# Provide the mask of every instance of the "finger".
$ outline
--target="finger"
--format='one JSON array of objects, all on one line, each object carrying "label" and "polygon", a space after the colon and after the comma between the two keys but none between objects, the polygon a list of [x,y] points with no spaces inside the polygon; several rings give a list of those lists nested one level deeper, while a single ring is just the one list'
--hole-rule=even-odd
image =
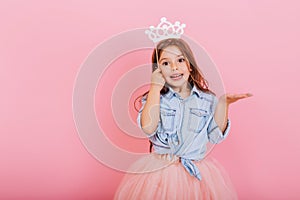
[{"label": "finger", "polygon": [[246,94],[241,94],[240,97],[243,98],[247,98],[253,96],[251,93],[244,93]]},{"label": "finger", "polygon": [[161,68],[158,66],[155,70],[154,72],[158,72],[156,73],[161,72]]},{"label": "finger", "polygon": [[246,98],[252,96],[254,96],[250,93],[246,93],[242,94],[239,94],[227,95],[227,97],[232,98],[238,98],[238,99],[242,98]]}]

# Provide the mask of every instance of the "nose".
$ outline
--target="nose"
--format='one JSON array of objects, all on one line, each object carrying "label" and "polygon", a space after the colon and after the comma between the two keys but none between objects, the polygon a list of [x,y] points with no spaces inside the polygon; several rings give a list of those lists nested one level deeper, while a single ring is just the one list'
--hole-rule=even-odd
[{"label": "nose", "polygon": [[174,71],[178,69],[178,66],[176,62],[174,63],[172,63],[171,68],[172,71]]}]

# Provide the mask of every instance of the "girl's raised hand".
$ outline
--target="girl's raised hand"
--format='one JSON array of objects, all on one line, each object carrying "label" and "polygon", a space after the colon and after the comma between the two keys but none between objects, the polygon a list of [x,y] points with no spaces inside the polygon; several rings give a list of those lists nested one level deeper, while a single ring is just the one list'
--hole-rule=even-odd
[{"label": "girl's raised hand", "polygon": [[152,73],[151,78],[151,85],[160,88],[158,89],[162,89],[165,84],[165,79],[162,74],[160,67],[159,67]]},{"label": "girl's raised hand", "polygon": [[219,101],[223,103],[226,103],[228,105],[237,101],[241,99],[247,98],[253,96],[251,93],[244,93],[242,94],[224,94],[224,95],[220,97]]}]

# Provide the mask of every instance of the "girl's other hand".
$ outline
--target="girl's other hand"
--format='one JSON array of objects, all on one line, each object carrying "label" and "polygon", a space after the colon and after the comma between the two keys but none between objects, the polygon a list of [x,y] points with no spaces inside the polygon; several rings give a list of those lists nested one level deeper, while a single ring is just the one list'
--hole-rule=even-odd
[{"label": "girl's other hand", "polygon": [[241,94],[225,94],[222,96],[221,96],[219,101],[226,104],[226,105],[230,105],[230,104],[235,102],[241,99],[247,98],[253,96],[251,93],[245,93]]},{"label": "girl's other hand", "polygon": [[165,83],[165,79],[162,74],[160,67],[159,67],[152,73],[151,78],[151,85],[152,87],[156,87],[160,90],[164,87]]}]

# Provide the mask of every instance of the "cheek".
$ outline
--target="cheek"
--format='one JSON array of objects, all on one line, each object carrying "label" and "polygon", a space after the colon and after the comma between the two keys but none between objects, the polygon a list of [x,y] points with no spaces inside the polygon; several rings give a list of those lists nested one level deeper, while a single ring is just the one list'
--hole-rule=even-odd
[{"label": "cheek", "polygon": [[191,73],[190,73],[189,69],[186,69],[184,72],[184,76],[186,80],[190,77]]},{"label": "cheek", "polygon": [[190,72],[189,67],[185,67],[182,71],[186,74],[190,75]]},{"label": "cheek", "polygon": [[189,76],[190,78],[190,73],[186,73],[184,76],[185,80],[188,80]]},{"label": "cheek", "polygon": [[164,77],[170,76],[171,72],[170,70],[164,69],[162,67],[161,72]]}]

